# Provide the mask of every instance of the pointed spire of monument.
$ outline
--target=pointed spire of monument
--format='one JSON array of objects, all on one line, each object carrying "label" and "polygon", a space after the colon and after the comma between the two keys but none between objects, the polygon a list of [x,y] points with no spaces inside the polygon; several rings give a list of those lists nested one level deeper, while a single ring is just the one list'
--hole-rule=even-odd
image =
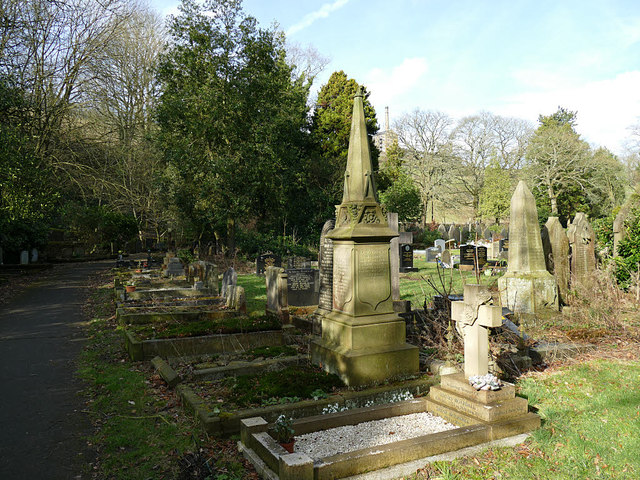
[{"label": "pointed spire of monument", "polygon": [[373,172],[365,120],[363,100],[364,96],[364,90],[362,86],[359,86],[354,98],[347,164],[345,174],[344,190],[342,203],[351,203],[367,201],[377,201],[376,196],[373,178]]}]

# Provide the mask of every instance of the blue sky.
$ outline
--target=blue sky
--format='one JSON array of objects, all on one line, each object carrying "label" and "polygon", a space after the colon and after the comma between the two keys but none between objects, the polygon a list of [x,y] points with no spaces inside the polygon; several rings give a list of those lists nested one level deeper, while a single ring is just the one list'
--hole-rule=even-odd
[{"label": "blue sky", "polygon": [[[257,18],[262,27],[276,22],[292,42],[313,46],[332,61],[316,82],[316,89],[323,85],[333,71],[342,70],[368,88],[382,128],[385,106],[389,106],[391,121],[416,108],[443,111],[456,118],[483,110],[536,122],[538,115],[553,113],[559,105],[578,112],[578,132],[594,146],[604,146],[622,155],[630,127],[640,120],[640,1],[550,0],[306,0],[244,0],[244,12]],[[164,14],[177,13],[178,0],[151,0],[151,5]]]}]

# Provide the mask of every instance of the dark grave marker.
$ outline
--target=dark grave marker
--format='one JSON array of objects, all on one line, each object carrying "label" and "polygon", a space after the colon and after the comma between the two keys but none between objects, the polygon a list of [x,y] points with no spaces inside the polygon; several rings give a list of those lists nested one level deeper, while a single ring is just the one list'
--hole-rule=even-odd
[{"label": "dark grave marker", "polygon": [[[483,246],[477,247],[473,245],[461,245],[460,248],[460,265],[473,267],[477,264],[480,269],[487,261],[487,248]],[[476,251],[477,253],[477,260],[476,257]]]},{"label": "dark grave marker", "polygon": [[290,269],[286,271],[287,275],[287,292],[288,304],[291,306],[300,306],[317,305],[319,301],[319,270],[308,268],[303,269]]},{"label": "dark grave marker", "polygon": [[282,260],[280,256],[272,253],[266,253],[261,255],[256,258],[256,275],[264,275],[266,268],[270,266],[281,267]]},{"label": "dark grave marker", "polygon": [[505,239],[503,239],[499,240],[499,250],[500,252],[504,251],[508,251],[509,245],[509,239],[507,238]]},{"label": "dark grave marker", "polygon": [[413,249],[412,245],[408,244],[400,244],[400,271],[404,273],[418,271],[418,269],[413,267]]}]

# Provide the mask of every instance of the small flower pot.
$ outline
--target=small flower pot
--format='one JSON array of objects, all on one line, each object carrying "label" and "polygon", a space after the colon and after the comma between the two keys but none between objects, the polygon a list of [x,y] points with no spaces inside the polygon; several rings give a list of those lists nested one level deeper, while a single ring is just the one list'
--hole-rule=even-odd
[{"label": "small flower pot", "polygon": [[127,293],[131,293],[135,291],[136,290],[136,286],[132,285],[126,285],[125,288]]},{"label": "small flower pot", "polygon": [[290,453],[294,453],[294,446],[295,440],[290,441],[292,442],[284,443],[280,443],[280,444],[286,451]]}]

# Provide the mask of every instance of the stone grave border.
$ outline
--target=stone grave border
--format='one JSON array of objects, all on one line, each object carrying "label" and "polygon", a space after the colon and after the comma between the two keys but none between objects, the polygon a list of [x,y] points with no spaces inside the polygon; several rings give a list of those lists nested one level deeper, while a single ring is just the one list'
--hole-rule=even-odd
[{"label": "stone grave border", "polygon": [[[259,373],[263,371],[274,371],[283,369],[288,366],[302,364],[308,361],[308,355],[296,355],[292,356],[268,358],[258,362],[241,360],[230,362],[229,365],[196,370],[191,374],[191,378],[195,380],[214,380],[230,376],[242,375]],[[174,387],[183,380],[167,361],[158,356],[153,358],[151,362],[165,382],[171,387]]]},{"label": "stone grave border", "polygon": [[[443,453],[450,452],[523,433],[523,426],[513,425],[512,420],[496,421],[491,423],[474,420],[471,424],[451,430],[417,437],[388,444],[376,446],[314,460],[302,453],[288,453],[268,432],[271,425],[261,416],[241,420],[241,439],[238,446],[246,458],[251,461],[263,478],[287,480],[321,480],[347,477],[396,465]],[[326,429],[412,413],[429,412],[427,397],[392,404],[361,408],[333,414],[312,416],[294,421],[293,428],[298,435]]]},{"label": "stone grave border", "polygon": [[[206,309],[190,311],[160,312],[139,312],[131,311],[134,307],[120,307],[116,309],[116,319],[119,324],[124,327],[128,324],[144,324],[158,322],[169,322],[174,321],[189,322],[207,319],[214,320],[240,316],[239,312],[235,310]],[[154,307],[142,307],[146,310],[152,309]],[[204,308],[210,305],[203,305]]]},{"label": "stone grave border", "polygon": [[191,388],[181,384],[177,386],[176,390],[182,401],[185,409],[194,412],[197,419],[207,433],[215,435],[228,437],[241,431],[241,420],[260,416],[273,422],[281,414],[300,418],[299,422],[304,421],[304,417],[319,416],[324,419],[330,418],[328,415],[320,415],[325,408],[336,405],[338,409],[344,407],[351,407],[355,410],[359,405],[365,405],[368,401],[388,403],[393,396],[407,391],[415,396],[426,394],[435,382],[434,377],[425,377],[420,379],[401,382],[386,386],[370,388],[359,391],[346,391],[336,395],[332,395],[324,399],[312,400],[304,400],[299,402],[240,410],[233,413],[224,412],[220,414],[214,414],[207,407],[207,402],[195,394]]},{"label": "stone grave border", "polygon": [[191,287],[175,287],[177,288],[165,289],[160,288],[154,289],[141,289],[137,288],[134,292],[127,293],[126,295],[128,299],[137,300],[156,298],[162,298],[189,297],[212,296],[216,293],[209,289],[203,289],[197,290]]},{"label": "stone grave border", "polygon": [[132,361],[150,360],[157,356],[166,357],[176,357],[231,352],[237,353],[249,349],[265,346],[275,346],[284,344],[284,335],[282,330],[271,330],[246,333],[205,335],[193,337],[180,337],[164,339],[143,340],[133,333],[124,329],[123,333],[125,342],[125,348]]}]

